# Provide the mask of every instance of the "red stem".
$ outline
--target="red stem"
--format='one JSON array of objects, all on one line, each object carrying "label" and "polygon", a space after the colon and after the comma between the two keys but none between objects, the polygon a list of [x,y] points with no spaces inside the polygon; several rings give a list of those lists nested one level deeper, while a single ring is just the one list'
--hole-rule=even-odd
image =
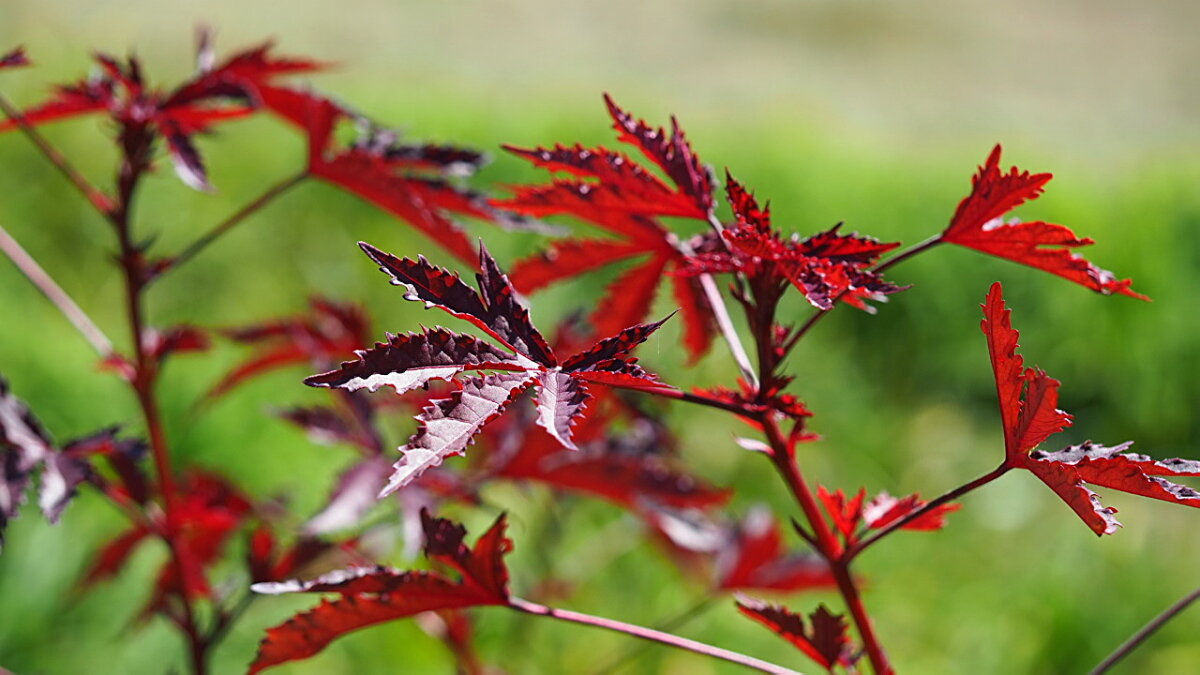
[{"label": "red stem", "polygon": [[784,438],[773,415],[766,415],[763,419],[763,428],[773,451],[771,457],[775,466],[802,510],[814,534],[817,552],[827,560],[871,663],[876,675],[890,675],[894,672],[873,626],[849,567],[849,559],[842,556],[841,546],[821,512],[815,498],[804,479],[795,461],[788,443]]},{"label": "red stem", "polygon": [[183,264],[198,254],[231,229],[304,180],[309,174],[307,169],[274,184],[255,199],[218,224],[187,247],[170,262],[168,269],[173,269]]},{"label": "red stem", "polygon": [[539,616],[545,616],[568,622],[597,627],[677,648],[706,656],[723,660],[767,673],[798,675],[796,671],[749,656],[653,629],[573,611],[548,607],[512,596],[509,600],[509,607],[518,611]]}]

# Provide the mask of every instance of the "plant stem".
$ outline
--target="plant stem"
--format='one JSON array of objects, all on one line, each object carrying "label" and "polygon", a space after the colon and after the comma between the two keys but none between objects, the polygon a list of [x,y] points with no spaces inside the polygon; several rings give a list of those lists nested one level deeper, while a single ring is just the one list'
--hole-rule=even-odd
[{"label": "plant stem", "polygon": [[252,201],[247,204],[186,247],[183,251],[174,258],[167,269],[173,269],[181,265],[194,257],[227,232],[280,196],[287,192],[308,177],[308,171],[304,170],[273,185]]},{"label": "plant stem", "polygon": [[95,187],[58,152],[33,125],[29,124],[20,111],[4,96],[0,93],[0,109],[48,159],[102,215],[109,217],[115,205],[110,197]]},{"label": "plant stem", "polygon": [[19,244],[4,228],[0,225],[0,248],[32,284],[45,295],[80,333],[102,358],[107,357],[113,354],[112,342],[81,308],[74,301]]},{"label": "plant stem", "polygon": [[148,166],[154,139],[145,128],[127,125],[121,129],[119,140],[124,155],[118,174],[118,202],[109,215],[118,239],[120,264],[125,282],[125,301],[136,370],[131,382],[146,424],[167,526],[164,539],[171,552],[179,582],[179,594],[183,612],[180,622],[189,644],[192,668],[196,675],[207,674],[207,646],[198,625],[188,589],[189,569],[186,550],[178,543],[181,530],[177,504],[178,490],[170,460],[169,449],[155,395],[158,367],[146,350],[143,337],[146,331],[143,308],[143,293],[146,282],[143,254],[133,240],[131,221],[132,201],[141,178]]},{"label": "plant stem", "polygon": [[878,541],[931,511],[1001,477],[1011,469],[1007,464],[1003,462],[1000,466],[990,472],[952,490],[938,497],[859,542],[845,553],[845,559],[850,560]]},{"label": "plant stem", "polygon": [[[660,623],[655,629],[667,632],[674,632],[712,608],[717,601],[719,596],[712,594],[703,597],[696,603],[682,612]],[[638,646],[628,650],[605,666],[595,671],[594,675],[607,675],[619,669],[644,654],[651,645],[643,643]]]},{"label": "plant stem", "polygon": [[890,675],[894,672],[876,634],[849,567],[849,560],[841,556],[841,546],[826,521],[812,493],[804,479],[773,415],[763,415],[763,430],[773,451],[771,455],[772,461],[802,510],[813,532],[817,551],[828,563],[862,641],[873,670],[879,675]]},{"label": "plant stem", "polygon": [[[874,266],[870,271],[881,272],[895,265],[930,249],[943,241],[940,233],[911,247],[905,251]],[[783,353],[788,353],[802,337],[806,334],[825,316],[833,310],[822,310],[812,316],[793,333],[783,345]]]},{"label": "plant stem", "polygon": [[533,615],[551,617],[562,621],[597,627],[677,648],[744,666],[761,672],[792,675],[799,675],[796,671],[746,655],[660,631],[614,620],[568,610],[552,608],[518,598],[512,596],[509,600],[509,607],[518,611]]},{"label": "plant stem", "polygon": [[1110,669],[1131,652],[1137,648],[1164,625],[1186,609],[1200,597],[1200,588],[1197,588],[1169,607],[1150,621],[1093,669],[1089,675],[1101,675]]},{"label": "plant stem", "polygon": [[715,398],[683,391],[662,389],[652,391],[653,394],[672,399],[705,406],[733,413],[742,416],[750,416],[741,404],[729,403]]}]

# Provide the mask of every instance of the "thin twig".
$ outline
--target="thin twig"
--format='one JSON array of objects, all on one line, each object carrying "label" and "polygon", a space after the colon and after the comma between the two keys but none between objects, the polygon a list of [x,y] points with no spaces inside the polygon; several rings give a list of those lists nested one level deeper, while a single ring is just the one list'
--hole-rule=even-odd
[{"label": "thin twig", "polygon": [[[719,595],[711,594],[702,598],[696,603],[682,612],[662,622],[655,629],[672,633],[711,609],[719,599]],[[637,646],[629,649],[621,655],[596,671],[593,675],[608,675],[642,656],[652,645],[642,643]]]},{"label": "thin twig", "polygon": [[568,622],[597,627],[688,651],[705,656],[723,660],[762,672],[787,675],[799,675],[796,671],[743,654],[660,631],[614,620],[573,611],[548,607],[512,596],[509,600],[509,607],[518,611],[537,616],[545,616]]},{"label": "thin twig", "polygon": [[878,541],[931,511],[997,479],[1009,471],[1011,467],[1004,463],[992,471],[952,490],[938,497],[890,524],[857,544],[846,552],[845,559],[850,560]]},{"label": "thin twig", "polygon": [[57,151],[33,125],[29,124],[20,111],[4,96],[0,93],[0,109],[48,159],[106,219],[111,217],[115,204],[110,197],[94,186]]},{"label": "thin twig", "polygon": [[103,359],[113,354],[112,342],[81,308],[74,301],[19,244],[4,228],[0,225],[0,248],[31,283],[49,299]]},{"label": "thin twig", "polygon": [[194,257],[231,229],[259,210],[303,181],[309,175],[307,170],[286,178],[271,186],[258,197],[215,226],[188,246],[172,260],[168,269],[173,269],[181,265]]},{"label": "thin twig", "polygon": [[1186,609],[1200,597],[1200,588],[1197,588],[1169,607],[1150,621],[1093,669],[1088,675],[1101,675],[1110,669],[1131,652],[1137,648],[1164,625]]}]

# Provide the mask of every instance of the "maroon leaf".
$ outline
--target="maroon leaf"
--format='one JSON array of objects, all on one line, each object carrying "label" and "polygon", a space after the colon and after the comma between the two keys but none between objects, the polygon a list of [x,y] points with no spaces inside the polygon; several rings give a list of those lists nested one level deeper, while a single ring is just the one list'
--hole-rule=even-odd
[{"label": "maroon leaf", "polygon": [[281,625],[268,630],[249,672],[253,674],[271,666],[315,655],[336,638],[359,628],[428,611],[508,603],[507,572],[502,558],[513,546],[505,535],[505,520],[503,514],[471,549],[464,544],[465,530],[457,524],[422,513],[422,521],[426,534],[426,552],[429,557],[449,564],[461,573],[462,580],[456,583],[436,573],[424,572],[407,572],[386,568],[355,568],[326,575],[312,581],[256,584],[254,590],[261,593],[307,592],[336,592],[341,597],[324,601],[314,609],[297,615]]},{"label": "maroon leaf", "polygon": [[1000,170],[1001,145],[996,145],[984,164],[973,178],[971,193],[961,201],[949,225],[942,235],[942,240],[1053,273],[1105,295],[1117,293],[1141,299],[1148,298],[1133,291],[1130,280],[1117,280],[1112,273],[1097,267],[1080,256],[1072,253],[1070,249],[1095,243],[1090,238],[1079,238],[1069,229],[1061,225],[1042,222],[1002,221],[1004,215],[1027,200],[1036,199],[1053,175],[1048,173],[1034,174],[1012,167],[1007,174]]},{"label": "maroon leaf", "polygon": [[344,362],[338,370],[310,377],[304,381],[308,385],[343,389],[354,391],[365,388],[373,392],[382,386],[391,386],[400,394],[422,386],[434,379],[450,380],[464,370],[524,370],[515,357],[469,335],[453,333],[443,328],[434,328],[420,334],[410,333],[388,336],[388,343],[377,343],[372,350],[356,350],[357,360]]},{"label": "maroon leaf", "polygon": [[844,617],[832,614],[824,605],[820,605],[816,611],[810,614],[807,628],[801,615],[793,613],[784,607],[742,597],[736,604],[743,614],[765,626],[791,643],[831,673],[837,665],[847,665],[851,663],[850,640],[847,634],[847,624]]},{"label": "maroon leaf", "polygon": [[139,526],[127,531],[106,543],[93,561],[86,574],[82,583],[88,586],[116,575],[141,542],[150,534],[149,530]]},{"label": "maroon leaf", "polygon": [[[901,498],[894,497],[882,491],[863,507],[862,517],[867,526],[873,529],[882,529],[924,507],[927,502],[921,500],[918,493]],[[945,516],[960,509],[962,504],[947,503],[932,509],[915,519],[903,525],[901,529],[919,531],[930,531],[942,529],[945,525]]]},{"label": "maroon leaf", "polygon": [[463,453],[474,437],[485,424],[500,414],[513,399],[533,383],[534,379],[529,373],[499,374],[467,379],[449,398],[436,401],[416,417],[420,425],[418,430],[400,450],[403,456],[394,465],[394,470],[387,485],[379,495],[384,496],[413,481],[428,469],[440,465],[446,457]]}]

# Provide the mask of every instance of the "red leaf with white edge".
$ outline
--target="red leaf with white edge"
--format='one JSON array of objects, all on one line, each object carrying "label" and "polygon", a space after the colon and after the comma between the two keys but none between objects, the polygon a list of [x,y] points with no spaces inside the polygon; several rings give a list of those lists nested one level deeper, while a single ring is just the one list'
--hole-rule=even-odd
[{"label": "red leaf with white edge", "polygon": [[403,456],[394,465],[394,470],[387,485],[379,495],[384,496],[410,483],[427,470],[441,464],[446,457],[463,453],[483,426],[502,412],[506,406],[534,381],[534,377],[528,372],[513,374],[497,374],[468,379],[447,399],[435,401],[416,418],[420,425],[418,430],[400,450]]},{"label": "red leaf with white edge", "polygon": [[23,47],[18,47],[8,52],[0,55],[0,69],[19,67],[31,65],[31,63],[27,56]]},{"label": "red leaf with white edge", "polygon": [[1129,443],[1110,448],[1089,442],[1056,452],[1046,452],[1035,449],[1042,441],[1070,424],[1071,416],[1055,408],[1059,383],[1037,369],[1023,369],[1022,358],[1015,353],[1019,333],[1011,327],[1009,312],[1005,307],[1000,284],[993,284],[984,307],[983,329],[987,338],[995,375],[1005,433],[1006,466],[1030,470],[1069,505],[1097,535],[1113,534],[1120,525],[1115,518],[1116,509],[1102,506],[1098,495],[1088,488],[1088,484],[1102,486],[1169,502],[1200,507],[1200,491],[1165,480],[1161,476],[1200,476],[1200,462],[1182,459],[1154,460],[1146,456],[1123,452]]},{"label": "red leaf with white edge", "polygon": [[836,581],[826,561],[815,555],[788,552],[784,546],[779,524],[767,509],[755,508],[750,511],[733,533],[733,541],[719,550],[716,561],[717,587],[723,590],[767,590],[789,592],[811,589],[836,587]]},{"label": "red leaf with white edge", "polygon": [[439,327],[420,333],[407,333],[388,336],[388,342],[378,342],[372,349],[356,351],[357,359],[345,362],[336,370],[309,377],[304,382],[310,386],[337,388],[353,391],[365,388],[373,392],[384,386],[391,386],[400,394],[424,386],[433,379],[450,380],[457,374],[467,370],[524,370],[524,366],[514,356],[470,335],[455,333]]},{"label": "red leaf with white edge", "polygon": [[762,624],[791,643],[831,673],[837,665],[848,665],[851,661],[851,646],[845,618],[831,613],[823,604],[817,610],[809,615],[807,627],[802,616],[783,607],[740,596],[737,602],[738,609],[745,615]]},{"label": "red leaf with white edge", "polygon": [[713,206],[712,176],[709,170],[699,161],[674,117],[671,118],[671,130],[669,136],[661,127],[656,129],[617,106],[610,96],[605,94],[604,99],[622,141],[635,145],[667,174],[683,193],[691,198],[702,219]]},{"label": "red leaf with white edge", "polygon": [[[901,498],[896,498],[885,492],[881,492],[869,501],[862,510],[863,520],[871,529],[882,529],[925,506],[926,502],[920,499],[919,494],[914,494]],[[917,518],[905,524],[901,529],[916,531],[933,531],[943,529],[946,515],[961,508],[961,504],[947,503],[934,508]]]},{"label": "red leaf with white edge", "polygon": [[288,408],[277,413],[277,416],[305,430],[311,442],[327,445],[342,443],[356,445],[368,451],[375,451],[375,445],[359,428],[340,411],[334,408],[319,406]]},{"label": "red leaf with white edge", "polygon": [[547,431],[551,436],[565,447],[574,450],[578,449],[572,439],[572,428],[576,419],[582,416],[590,396],[582,382],[563,372],[557,371],[550,371],[541,374],[537,380],[536,404],[537,408],[537,424]]},{"label": "red leaf with white edge", "polygon": [[557,363],[546,341],[530,322],[528,311],[516,301],[515,293],[506,276],[502,274],[484,248],[480,249],[481,268],[485,271],[477,275],[480,291],[474,290],[461,281],[457,274],[431,264],[422,257],[415,260],[398,258],[365,243],[360,243],[360,248],[392,278],[392,283],[406,288],[405,300],[425,302],[426,308],[437,307],[474,324],[505,345],[538,363],[549,366]]},{"label": "red leaf with white edge", "polygon": [[1094,243],[1091,239],[1078,237],[1069,229],[1061,225],[1042,222],[1003,222],[1002,217],[1011,210],[1028,200],[1036,199],[1052,176],[1048,173],[1035,174],[1012,167],[1007,174],[1000,170],[1001,145],[997,145],[972,180],[972,191],[958,206],[949,226],[942,234],[942,240],[1049,272],[1104,294],[1118,293],[1141,299],[1148,298],[1133,291],[1130,280],[1117,280],[1112,273],[1097,267],[1069,249]]},{"label": "red leaf with white edge", "polygon": [[460,608],[500,603],[493,598],[431,574],[410,572],[405,579],[406,583],[387,593],[372,595],[351,595],[323,601],[315,608],[295,616],[279,626],[269,629],[248,672],[252,675],[272,666],[313,656],[338,637],[361,628],[433,610]]},{"label": "red leaf with white edge", "polygon": [[661,381],[654,375],[646,371],[631,360],[614,359],[609,361],[602,362],[587,370],[573,371],[572,375],[580,379],[605,385],[650,393],[673,393],[678,391],[673,387]]},{"label": "red leaf with white edge", "polygon": [[1056,408],[1058,382],[1039,370],[1024,368],[1022,357],[1016,353],[1020,333],[1011,327],[1011,311],[1005,307],[1002,285],[996,283],[991,286],[984,306],[984,316],[981,327],[986,337],[997,389],[1004,432],[1007,461],[1015,466],[1019,465],[1030,451],[1051,435],[1071,425],[1072,416]]}]

